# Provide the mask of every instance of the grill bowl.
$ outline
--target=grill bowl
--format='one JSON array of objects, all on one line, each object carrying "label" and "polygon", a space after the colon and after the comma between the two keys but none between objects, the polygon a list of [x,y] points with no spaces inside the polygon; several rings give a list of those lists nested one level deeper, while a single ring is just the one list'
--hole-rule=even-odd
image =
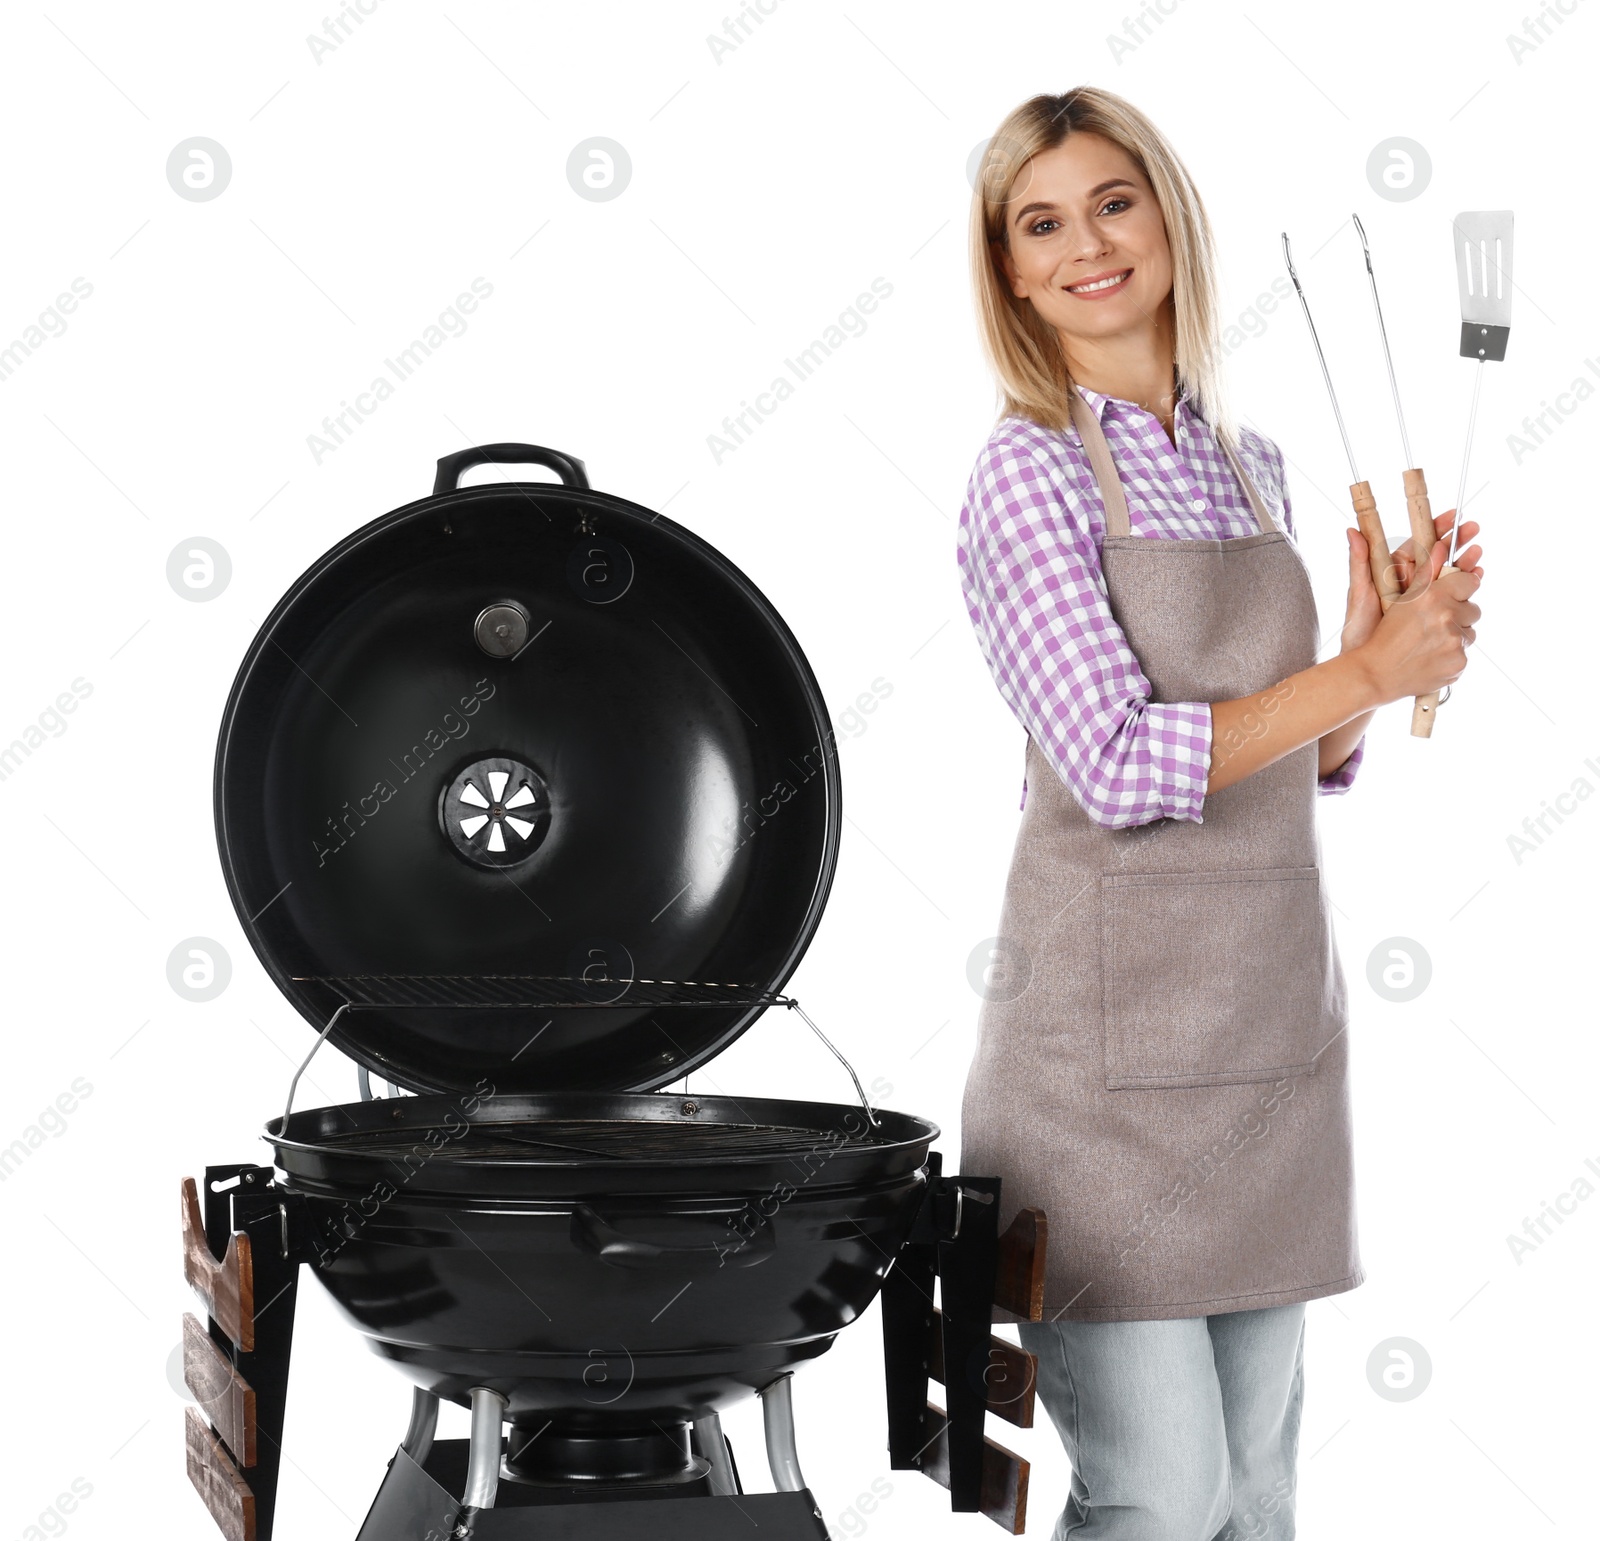
[{"label": "grill bowl", "polygon": [[742,1400],[794,1364],[825,1352],[835,1335],[868,1308],[920,1205],[935,1124],[907,1115],[878,1111],[875,1129],[860,1107],[779,1100],[651,1094],[558,1094],[541,1096],[415,1097],[308,1110],[267,1126],[288,1189],[304,1198],[312,1234],[313,1270],[371,1347],[428,1390],[462,1403],[475,1385],[507,1395],[514,1424],[609,1431],[693,1418]]}]

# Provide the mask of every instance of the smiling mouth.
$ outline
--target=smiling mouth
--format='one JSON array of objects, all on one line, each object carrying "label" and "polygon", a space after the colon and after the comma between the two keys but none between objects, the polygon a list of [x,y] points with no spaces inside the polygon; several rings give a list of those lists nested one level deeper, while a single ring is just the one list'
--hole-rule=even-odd
[{"label": "smiling mouth", "polygon": [[1066,286],[1067,292],[1075,294],[1085,294],[1098,293],[1117,288],[1126,282],[1131,275],[1132,269],[1123,271],[1077,285]]}]

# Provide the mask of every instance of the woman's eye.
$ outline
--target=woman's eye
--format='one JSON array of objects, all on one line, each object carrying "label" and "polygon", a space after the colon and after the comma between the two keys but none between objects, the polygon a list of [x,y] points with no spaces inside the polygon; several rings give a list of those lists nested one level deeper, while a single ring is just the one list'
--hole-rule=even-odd
[{"label": "woman's eye", "polygon": [[1119,197],[1109,200],[1101,209],[1101,213],[1114,212],[1129,205],[1129,199]]},{"label": "woman's eye", "polygon": [[1038,221],[1029,227],[1031,233],[1036,235],[1047,233],[1052,229],[1057,227],[1058,222],[1047,218]]}]

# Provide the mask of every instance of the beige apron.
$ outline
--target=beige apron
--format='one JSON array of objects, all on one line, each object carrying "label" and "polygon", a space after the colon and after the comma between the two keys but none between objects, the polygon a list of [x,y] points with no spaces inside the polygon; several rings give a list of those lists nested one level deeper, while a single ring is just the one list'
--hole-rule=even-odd
[{"label": "beige apron", "polygon": [[[1023,1205],[1043,1208],[1050,1226],[1045,1319],[1127,1320],[1187,1317],[1299,1302],[1361,1284],[1354,1214],[1343,981],[1322,886],[1314,816],[1318,752],[1315,742],[1205,799],[1203,823],[1170,819],[1119,831],[1094,824],[1031,739],[1027,751],[1028,792],[1004,898],[997,958],[963,1098],[961,1171],[1002,1177],[1002,1227]],[[1315,663],[1318,627],[1308,575],[1295,547],[1274,525],[1232,451],[1227,457],[1253,508],[1261,533],[1230,539],[1132,538],[1124,495],[1096,415],[1072,389],[1072,416],[1096,474],[1107,520],[1101,561],[1113,611],[1159,703],[1263,696],[1262,723],[1270,719],[1272,686]]]}]

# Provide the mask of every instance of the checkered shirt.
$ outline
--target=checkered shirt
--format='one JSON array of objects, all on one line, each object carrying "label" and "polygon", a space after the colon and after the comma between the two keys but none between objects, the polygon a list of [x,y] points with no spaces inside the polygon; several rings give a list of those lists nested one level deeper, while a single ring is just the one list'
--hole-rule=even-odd
[{"label": "checkered shirt", "polygon": [[[957,551],[964,597],[983,654],[1006,703],[1094,822],[1113,830],[1170,818],[1201,822],[1211,749],[1212,717],[1208,702],[1151,702],[1149,683],[1112,613],[1098,552],[1105,535],[1104,509],[1088,458],[1075,427],[1058,432],[1010,415],[999,422],[974,467],[961,513]],[[1124,487],[1132,534],[1150,539],[1231,538],[1258,533],[1254,515],[1208,423],[1181,397],[1175,409],[1175,447],[1155,416],[1132,403],[1078,387],[1102,426]],[[1238,455],[1271,515],[1294,538],[1281,453],[1269,439],[1245,427]],[[1318,782],[1321,793],[1340,793],[1350,788],[1364,751],[1364,738],[1343,765]]]}]

